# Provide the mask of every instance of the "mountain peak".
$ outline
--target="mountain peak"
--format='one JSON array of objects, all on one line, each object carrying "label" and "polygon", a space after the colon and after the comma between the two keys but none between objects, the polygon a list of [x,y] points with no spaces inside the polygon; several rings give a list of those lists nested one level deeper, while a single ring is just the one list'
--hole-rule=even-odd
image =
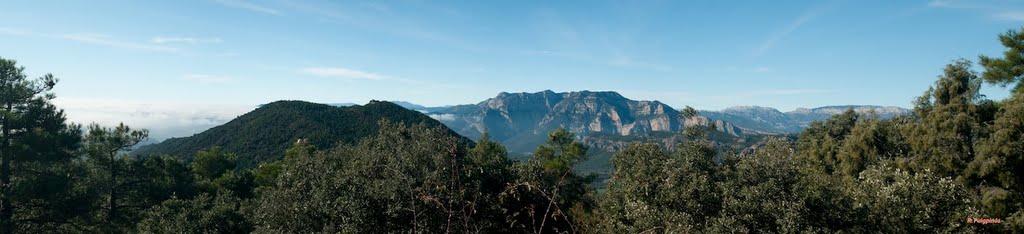
[{"label": "mountain peak", "polygon": [[168,139],[158,144],[143,146],[131,153],[140,155],[168,154],[188,161],[199,150],[219,145],[226,151],[239,154],[238,167],[251,168],[265,162],[278,159],[296,139],[306,139],[317,148],[328,149],[340,143],[354,143],[364,137],[376,133],[380,119],[397,123],[410,124],[422,123],[434,127],[443,127],[441,123],[417,111],[409,110],[391,102],[375,100],[361,106],[340,107],[303,101],[277,101],[266,104],[248,113],[242,115],[228,122],[189,137]]},{"label": "mountain peak", "polygon": [[603,98],[626,99],[625,97],[618,93],[613,91],[594,91],[584,90],[582,91],[565,93],[565,95],[570,96],[596,97]]}]

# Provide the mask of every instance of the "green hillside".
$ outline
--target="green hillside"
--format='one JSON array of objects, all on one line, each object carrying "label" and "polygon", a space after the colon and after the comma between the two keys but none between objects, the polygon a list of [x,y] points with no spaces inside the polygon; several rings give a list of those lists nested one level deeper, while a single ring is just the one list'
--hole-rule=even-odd
[{"label": "green hillside", "polygon": [[[401,123],[416,124],[423,123],[430,127],[444,127],[441,123],[421,113],[407,109],[393,103],[381,101],[374,101],[362,106],[337,107],[329,105],[298,101],[278,101],[264,105],[225,124],[189,137],[168,139],[158,144],[140,147],[134,154],[141,155],[154,155],[167,154],[189,161],[197,151],[219,145],[224,151],[237,153],[239,166],[247,168],[256,166],[260,163],[279,159],[287,148],[299,139],[306,139],[311,144],[321,149],[330,148],[340,143],[353,143],[378,131],[378,122],[384,120]],[[458,133],[449,132],[454,135]]]}]

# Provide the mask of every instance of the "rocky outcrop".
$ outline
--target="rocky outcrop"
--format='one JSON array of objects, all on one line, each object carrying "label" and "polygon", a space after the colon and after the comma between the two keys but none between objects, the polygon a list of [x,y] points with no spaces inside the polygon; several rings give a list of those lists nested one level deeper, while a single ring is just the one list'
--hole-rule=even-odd
[{"label": "rocky outcrop", "polygon": [[720,131],[737,136],[743,131],[724,121],[701,118],[682,119],[676,109],[658,101],[639,101],[626,98],[615,92],[597,92],[587,91],[560,93],[548,90],[536,93],[501,93],[497,96],[474,105],[465,105],[453,107],[433,113],[450,117],[441,121],[464,136],[475,138],[486,132],[492,139],[507,144],[511,149],[530,150],[543,141],[545,135],[554,129],[563,128],[580,135],[591,133],[626,136],[656,132],[677,132],[686,126],[698,125],[713,126]]}]

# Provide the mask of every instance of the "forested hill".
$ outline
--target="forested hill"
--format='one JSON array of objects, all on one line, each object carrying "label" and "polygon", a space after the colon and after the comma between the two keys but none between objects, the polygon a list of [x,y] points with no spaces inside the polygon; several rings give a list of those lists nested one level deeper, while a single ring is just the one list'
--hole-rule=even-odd
[{"label": "forested hill", "polygon": [[[239,166],[247,168],[256,166],[260,163],[279,159],[287,148],[299,139],[306,139],[311,144],[321,149],[328,149],[340,143],[353,143],[378,131],[378,121],[385,120],[399,123],[414,124],[424,123],[429,127],[445,127],[441,123],[419,112],[406,109],[393,103],[382,101],[372,101],[366,105],[342,107],[299,101],[278,101],[264,105],[229,122],[189,137],[167,139],[161,143],[141,147],[132,153],[139,155],[150,155],[167,154],[189,161],[197,151],[218,145],[225,151],[237,154]],[[449,130],[449,134],[458,134]]]}]

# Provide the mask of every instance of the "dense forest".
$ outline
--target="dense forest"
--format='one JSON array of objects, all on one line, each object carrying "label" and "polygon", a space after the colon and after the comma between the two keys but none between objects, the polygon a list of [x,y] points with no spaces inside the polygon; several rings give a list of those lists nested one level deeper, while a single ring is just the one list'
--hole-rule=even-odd
[{"label": "dense forest", "polygon": [[[681,133],[688,140],[671,150],[654,143],[635,143],[610,157],[614,168],[610,179],[600,190],[594,186],[594,176],[573,170],[587,157],[588,147],[566,130],[554,130],[526,161],[510,161],[506,148],[484,136],[472,143],[441,126],[403,121],[414,117],[374,120],[372,128],[359,128],[359,140],[341,137],[328,144],[329,137],[292,135],[294,143],[271,160],[238,161],[260,151],[233,152],[241,142],[230,142],[230,133],[208,140],[227,144],[204,146],[184,158],[164,155],[129,153],[129,149],[147,138],[148,132],[124,126],[80,125],[68,122],[63,111],[52,103],[57,78],[49,74],[33,80],[12,60],[0,58],[0,230],[4,233],[395,233],[595,233],[846,232],[850,233],[969,232],[1024,233],[1024,42],[1024,33],[1012,30],[998,37],[1007,50],[1002,57],[980,57],[981,73],[975,72],[969,60],[955,60],[943,69],[934,84],[915,100],[913,114],[886,119],[850,111],[813,124],[796,138],[767,138],[750,152],[734,153],[711,142],[707,128],[692,126]],[[979,93],[984,83],[1014,87],[1006,100],[990,100]],[[310,130],[304,133],[330,136],[335,133]],[[271,134],[254,128],[241,134]],[[688,108],[681,115],[698,115],[698,111]],[[329,118],[334,112],[307,119]]]}]

